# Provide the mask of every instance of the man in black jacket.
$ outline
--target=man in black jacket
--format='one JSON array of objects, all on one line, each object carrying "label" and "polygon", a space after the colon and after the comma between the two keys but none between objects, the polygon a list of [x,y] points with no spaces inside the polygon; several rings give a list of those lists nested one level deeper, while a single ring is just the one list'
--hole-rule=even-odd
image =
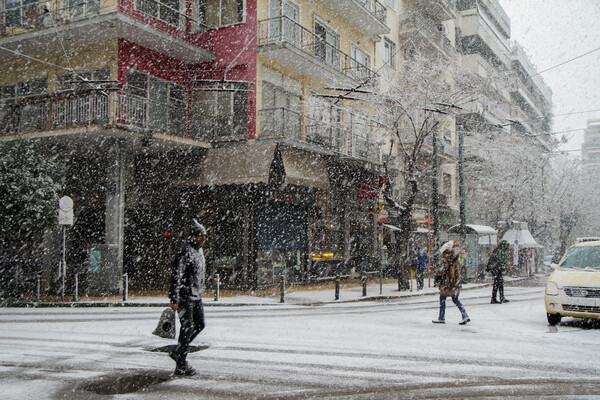
[{"label": "man in black jacket", "polygon": [[[504,296],[504,290],[503,273],[506,269],[509,255],[508,252],[510,244],[507,240],[502,240],[499,245],[495,248],[490,256],[486,270],[492,274],[493,278],[493,286],[491,303],[493,304],[509,302]],[[495,299],[498,291],[501,299],[499,300]]]},{"label": "man in black jacket", "polygon": [[197,220],[193,218],[189,237],[187,242],[183,244],[177,253],[173,264],[169,294],[171,308],[178,313],[181,323],[178,344],[169,354],[176,363],[175,375],[185,375],[190,376],[196,374],[196,370],[189,365],[186,360],[190,344],[205,326],[202,298],[205,288],[205,260],[202,247],[206,239],[206,229]]}]

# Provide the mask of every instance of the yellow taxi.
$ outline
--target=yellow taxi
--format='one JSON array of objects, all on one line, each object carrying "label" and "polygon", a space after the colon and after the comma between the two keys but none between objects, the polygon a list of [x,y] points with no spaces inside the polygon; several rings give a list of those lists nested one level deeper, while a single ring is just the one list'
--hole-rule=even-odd
[{"label": "yellow taxi", "polygon": [[555,325],[560,322],[562,317],[593,318],[600,318],[600,241],[583,241],[572,246],[568,249],[555,270],[548,279],[545,294],[545,305],[547,313],[547,320],[550,325]]}]

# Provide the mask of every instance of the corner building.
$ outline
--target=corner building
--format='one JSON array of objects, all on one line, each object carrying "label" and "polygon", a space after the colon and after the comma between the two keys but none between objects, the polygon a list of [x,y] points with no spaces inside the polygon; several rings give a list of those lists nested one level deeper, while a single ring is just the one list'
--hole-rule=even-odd
[{"label": "corner building", "polygon": [[[210,230],[207,252],[210,273],[218,273],[227,287],[253,288],[271,284],[285,274],[287,281],[304,281],[351,272],[360,260],[378,256],[376,212],[381,161],[379,145],[372,136],[368,107],[338,95],[341,89],[373,85],[375,46],[389,30],[386,21],[388,9],[376,0],[269,1],[239,0],[94,0],[82,3],[56,0],[40,2],[20,0],[0,2],[0,140],[23,138],[60,155],[64,167],[55,173],[75,203],[75,224],[67,230],[67,276],[79,273],[84,291],[107,293],[123,290],[123,274],[128,274],[130,289],[165,289],[172,257],[179,239],[187,234],[187,220],[198,215]],[[59,254],[48,251],[44,261],[43,290],[52,291]],[[60,235],[57,229],[46,232],[46,248],[59,248]],[[92,272],[88,266],[92,250],[101,253],[101,268]]]}]

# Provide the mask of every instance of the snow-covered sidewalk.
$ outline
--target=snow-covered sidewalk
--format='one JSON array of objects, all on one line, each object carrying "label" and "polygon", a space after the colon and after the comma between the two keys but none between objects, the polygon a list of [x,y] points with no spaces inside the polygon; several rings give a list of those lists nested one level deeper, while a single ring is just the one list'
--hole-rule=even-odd
[{"label": "snow-covered sidewalk", "polygon": [[[416,286],[411,290],[398,291],[397,282],[391,279],[385,279],[382,285],[378,280],[370,280],[367,286],[367,295],[363,297],[363,287],[357,280],[345,281],[340,283],[339,299],[335,300],[335,286],[333,282],[319,285],[309,285],[289,284],[285,286],[284,299],[284,304],[319,304],[351,302],[428,295],[437,294],[437,288],[433,286],[433,278],[430,287],[426,278],[424,290],[416,290]],[[37,307],[94,307],[129,306],[133,307],[146,306],[168,307],[168,299],[165,291],[165,295],[130,295],[126,302],[119,296],[92,299],[84,298],[77,302],[67,300],[63,302],[57,301],[24,302],[12,304],[14,306]],[[271,290],[244,292],[238,292],[222,291],[218,300],[215,300],[213,288],[208,288],[203,298],[205,306],[282,305],[280,291],[276,288]],[[463,285],[463,291],[491,285],[490,279],[482,282],[467,283]],[[506,277],[505,282],[525,279]]]}]

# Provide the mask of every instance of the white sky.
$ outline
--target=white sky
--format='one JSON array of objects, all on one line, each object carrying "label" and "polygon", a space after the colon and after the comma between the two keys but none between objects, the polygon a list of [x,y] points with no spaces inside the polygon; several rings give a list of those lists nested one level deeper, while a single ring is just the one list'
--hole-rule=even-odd
[{"label": "white sky", "polygon": [[[600,17],[600,0],[498,0],[511,19],[511,40],[515,40],[523,46],[539,72],[596,49],[600,48],[600,30],[598,24]],[[553,91],[554,132],[586,128],[588,119],[600,118],[600,50],[592,53],[540,74]],[[580,149],[583,142],[583,130],[566,133],[569,142],[561,146],[561,150]],[[572,154],[580,157],[580,151]],[[577,113],[563,116],[558,114]],[[579,112],[597,110],[587,113]]]}]

